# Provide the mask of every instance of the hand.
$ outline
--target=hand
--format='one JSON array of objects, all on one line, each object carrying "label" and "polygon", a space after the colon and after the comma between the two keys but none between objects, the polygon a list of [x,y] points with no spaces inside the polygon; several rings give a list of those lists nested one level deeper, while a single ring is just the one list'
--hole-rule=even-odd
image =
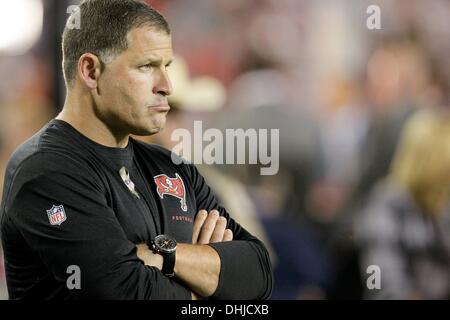
[{"label": "hand", "polygon": [[153,267],[157,267],[160,270],[162,270],[163,262],[163,256],[157,253],[155,253],[146,245],[148,244],[138,244],[137,246],[136,244],[137,250],[137,257],[143,261],[145,265]]},{"label": "hand", "polygon": [[233,234],[231,230],[226,228],[227,224],[226,218],[221,216],[217,210],[213,210],[208,214],[206,210],[200,210],[195,219],[193,228],[192,241],[193,244],[207,244],[217,242],[231,241],[233,238]]}]

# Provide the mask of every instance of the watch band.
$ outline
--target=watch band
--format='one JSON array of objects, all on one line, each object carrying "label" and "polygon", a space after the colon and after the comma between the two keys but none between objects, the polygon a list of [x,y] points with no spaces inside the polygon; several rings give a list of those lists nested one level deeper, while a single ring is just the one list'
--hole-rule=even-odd
[{"label": "watch band", "polygon": [[175,252],[171,252],[173,253],[164,253],[163,256],[163,260],[162,273],[169,277],[173,277],[174,276],[175,256]]}]

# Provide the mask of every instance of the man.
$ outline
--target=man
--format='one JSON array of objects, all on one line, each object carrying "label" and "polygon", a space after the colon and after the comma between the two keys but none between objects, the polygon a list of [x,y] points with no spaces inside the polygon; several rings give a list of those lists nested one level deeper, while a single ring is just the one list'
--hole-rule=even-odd
[{"label": "man", "polygon": [[[262,243],[229,217],[194,166],[188,164],[174,165],[169,150],[134,140],[130,135],[149,135],[157,133],[163,128],[169,108],[166,97],[173,91],[166,71],[173,55],[169,27],[161,15],[143,3],[131,0],[87,0],[80,4],[81,29],[65,29],[63,36],[63,66],[68,94],[62,112],[15,152],[7,167],[2,205],[2,219],[1,226],[7,281],[10,298],[80,299],[190,299],[202,298],[225,299],[264,299],[269,297],[272,289],[272,275],[269,257]],[[80,283],[71,277],[73,270],[79,271]]]}]

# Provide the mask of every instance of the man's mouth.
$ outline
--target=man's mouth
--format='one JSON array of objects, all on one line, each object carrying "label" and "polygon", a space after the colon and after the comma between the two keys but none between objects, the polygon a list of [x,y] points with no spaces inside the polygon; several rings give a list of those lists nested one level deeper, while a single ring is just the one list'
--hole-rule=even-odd
[{"label": "man's mouth", "polygon": [[161,103],[161,104],[150,106],[150,108],[156,111],[167,112],[170,110],[170,105],[169,107],[168,103]]}]

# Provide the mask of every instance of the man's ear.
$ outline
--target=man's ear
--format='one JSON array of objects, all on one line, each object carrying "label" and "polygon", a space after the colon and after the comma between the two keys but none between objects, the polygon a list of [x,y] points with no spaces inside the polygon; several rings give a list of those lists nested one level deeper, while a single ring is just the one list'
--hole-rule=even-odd
[{"label": "man's ear", "polygon": [[83,84],[87,86],[90,89],[96,89],[98,85],[98,80],[100,75],[102,71],[101,62],[99,58],[95,55],[91,53],[85,53],[79,58],[78,65],[78,73]]}]

